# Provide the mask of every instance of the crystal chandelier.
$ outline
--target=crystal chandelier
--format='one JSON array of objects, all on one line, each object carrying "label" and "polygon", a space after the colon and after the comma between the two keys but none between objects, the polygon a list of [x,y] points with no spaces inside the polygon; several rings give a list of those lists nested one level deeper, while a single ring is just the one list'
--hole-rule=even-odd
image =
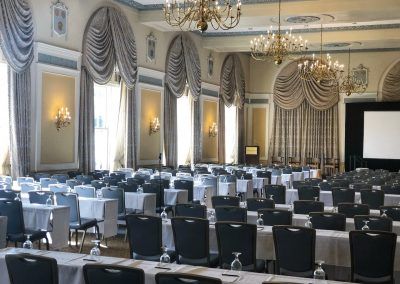
[{"label": "crystal chandelier", "polygon": [[307,50],[307,40],[303,41],[302,37],[300,35],[298,38],[292,35],[292,29],[283,33],[281,31],[281,0],[279,1],[278,31],[276,35],[272,30],[272,26],[267,32],[267,36],[261,35],[250,41],[251,55],[255,60],[259,60],[264,61],[268,59],[273,60],[276,65],[280,65],[285,58],[289,57],[291,53],[301,52]]},{"label": "crystal chandelier", "polygon": [[348,72],[347,76],[344,77],[339,87],[340,92],[345,93],[348,97],[352,94],[360,94],[364,93],[366,89],[366,85],[362,82],[362,80],[353,75],[350,74],[350,54],[351,52],[349,48],[348,57]]},{"label": "crystal chandelier", "polygon": [[316,58],[314,53],[312,56],[312,59],[306,59],[301,63],[298,64],[299,73],[301,78],[307,80],[315,79],[319,83],[322,81],[330,85],[338,85],[343,72],[344,65],[339,63],[337,60],[334,63],[329,53],[326,54],[325,58],[323,58],[323,52],[322,29],[322,25],[321,23],[320,36],[320,54],[319,58]]},{"label": "crystal chandelier", "polygon": [[217,0],[165,0],[164,13],[166,21],[170,26],[177,27],[181,29],[185,28],[191,30],[196,29],[202,32],[206,31],[209,23],[216,30],[220,28],[223,30],[231,29],[237,26],[239,22],[241,14],[241,1],[227,0],[221,0],[221,3]]}]

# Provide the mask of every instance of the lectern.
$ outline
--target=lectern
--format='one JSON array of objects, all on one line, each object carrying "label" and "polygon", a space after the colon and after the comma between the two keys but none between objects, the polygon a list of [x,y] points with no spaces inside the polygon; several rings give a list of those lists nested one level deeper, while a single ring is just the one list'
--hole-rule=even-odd
[{"label": "lectern", "polygon": [[251,164],[258,165],[259,163],[260,158],[259,155],[259,146],[245,146],[245,164]]}]

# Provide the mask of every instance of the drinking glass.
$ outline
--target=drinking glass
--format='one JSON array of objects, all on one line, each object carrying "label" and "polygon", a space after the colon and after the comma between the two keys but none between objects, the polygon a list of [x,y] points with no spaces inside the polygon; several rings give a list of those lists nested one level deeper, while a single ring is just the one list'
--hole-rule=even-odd
[{"label": "drinking glass", "polygon": [[143,189],[142,186],[139,186],[137,189],[137,193],[142,194],[143,193]]},{"label": "drinking glass", "polygon": [[21,201],[20,197],[20,193],[17,193],[15,198],[13,199],[16,201]]},{"label": "drinking glass", "polygon": [[101,199],[103,196],[102,191],[103,190],[99,189],[96,191],[96,195],[97,199]]},{"label": "drinking glass", "polygon": [[100,247],[100,240],[93,240],[92,242],[94,243],[94,247],[90,250],[90,254],[92,259],[97,260],[98,256],[102,255],[101,254]]},{"label": "drinking glass", "polygon": [[273,201],[274,200],[273,197],[275,195],[270,194],[269,197],[269,199]]},{"label": "drinking glass", "polygon": [[316,201],[318,201],[318,197],[315,196],[314,199],[314,201],[318,202]]},{"label": "drinking glass", "polygon": [[170,263],[171,259],[170,261],[170,257],[167,252],[167,246],[164,245],[162,248],[163,253],[160,258],[160,263]]},{"label": "drinking glass", "polygon": [[210,223],[215,223],[216,220],[214,211],[210,211],[209,214],[209,218],[208,218]]},{"label": "drinking glass", "polygon": [[30,239],[31,235],[32,234],[26,234],[26,239],[22,246],[22,248],[27,249],[33,249],[33,244]]},{"label": "drinking glass", "polygon": [[160,216],[163,220],[167,220],[168,219],[168,215],[166,211],[165,212],[166,207],[163,207],[163,211],[161,212]]},{"label": "drinking glass", "polygon": [[309,216],[307,216],[307,220],[305,224],[305,227],[309,228],[313,228],[312,227],[311,217]]},{"label": "drinking glass", "polygon": [[263,214],[259,214],[258,219],[256,221],[257,225],[262,226],[264,225],[263,219],[262,218]]},{"label": "drinking glass", "polygon": [[368,225],[368,223],[371,221],[367,220],[363,220],[364,226],[360,229],[365,230],[370,230],[370,229]]},{"label": "drinking glass", "polygon": [[53,202],[50,194],[49,194],[47,199],[46,202],[47,207],[48,206],[52,206],[53,204]]},{"label": "drinking glass", "polygon": [[242,181],[244,179],[244,175],[242,173],[241,178]]},{"label": "drinking glass", "polygon": [[290,203],[289,211],[292,211],[293,213],[294,207],[293,202]]},{"label": "drinking glass", "polygon": [[320,260],[316,262],[317,266],[317,267],[313,274],[313,278],[316,279],[321,280],[325,280],[326,276],[325,272],[322,267],[322,266],[324,263],[324,261],[320,261]]},{"label": "drinking glass", "polygon": [[381,217],[387,218],[388,217],[386,213],[387,211],[387,209],[382,209],[382,212]]},{"label": "drinking glass", "polygon": [[242,264],[239,259],[239,256],[242,254],[239,252],[232,252],[232,253],[235,257],[235,258],[231,264],[231,270],[237,271],[241,271],[242,269]]}]

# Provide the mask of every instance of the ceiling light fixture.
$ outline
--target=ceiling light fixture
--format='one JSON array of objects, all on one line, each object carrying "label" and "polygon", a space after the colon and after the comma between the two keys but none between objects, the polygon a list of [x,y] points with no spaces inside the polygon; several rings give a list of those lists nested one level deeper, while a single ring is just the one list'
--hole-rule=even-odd
[{"label": "ceiling light fixture", "polygon": [[364,93],[366,89],[366,85],[363,83],[361,79],[357,77],[350,73],[350,57],[351,51],[349,47],[348,58],[348,72],[347,76],[344,77],[339,87],[340,92],[345,93],[348,97],[352,94],[360,94]]}]

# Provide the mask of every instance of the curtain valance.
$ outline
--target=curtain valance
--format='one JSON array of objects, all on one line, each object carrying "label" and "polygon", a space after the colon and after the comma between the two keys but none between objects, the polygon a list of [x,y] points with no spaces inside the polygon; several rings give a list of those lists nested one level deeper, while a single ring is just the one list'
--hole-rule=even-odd
[{"label": "curtain valance", "polygon": [[134,35],[130,25],[125,15],[119,10],[113,7],[102,7],[93,14],[86,27],[83,45],[83,64],[86,68],[95,82],[99,84],[106,84],[110,79],[114,71],[115,64],[117,64],[121,76],[129,89],[133,88],[136,82],[137,70],[137,62],[136,45]]},{"label": "curtain valance", "polygon": [[226,57],[224,61],[221,69],[220,82],[220,96],[226,106],[230,107],[231,105],[235,105],[241,108],[244,104],[245,92],[245,79],[240,60],[239,56],[235,54],[231,54]]},{"label": "curtain valance", "polygon": [[330,108],[337,104],[339,100],[339,92],[337,87],[333,87],[322,80],[319,84],[313,77],[309,80],[305,80],[301,78],[298,68],[298,61],[294,61],[283,68],[276,79],[274,87],[274,103],[284,109],[295,109],[299,107],[305,99],[310,105],[310,106],[317,110],[325,110]]},{"label": "curtain valance", "polygon": [[183,96],[187,80],[191,94],[195,101],[199,98],[201,91],[201,73],[199,56],[197,51],[196,46],[190,38],[184,34],[180,34],[173,39],[169,48],[166,63],[166,75],[165,82],[171,93],[177,97]]},{"label": "curtain valance", "polygon": [[399,62],[394,66],[392,67],[386,76],[383,83],[382,92],[382,96],[381,100],[384,101],[400,101],[400,62]]}]

